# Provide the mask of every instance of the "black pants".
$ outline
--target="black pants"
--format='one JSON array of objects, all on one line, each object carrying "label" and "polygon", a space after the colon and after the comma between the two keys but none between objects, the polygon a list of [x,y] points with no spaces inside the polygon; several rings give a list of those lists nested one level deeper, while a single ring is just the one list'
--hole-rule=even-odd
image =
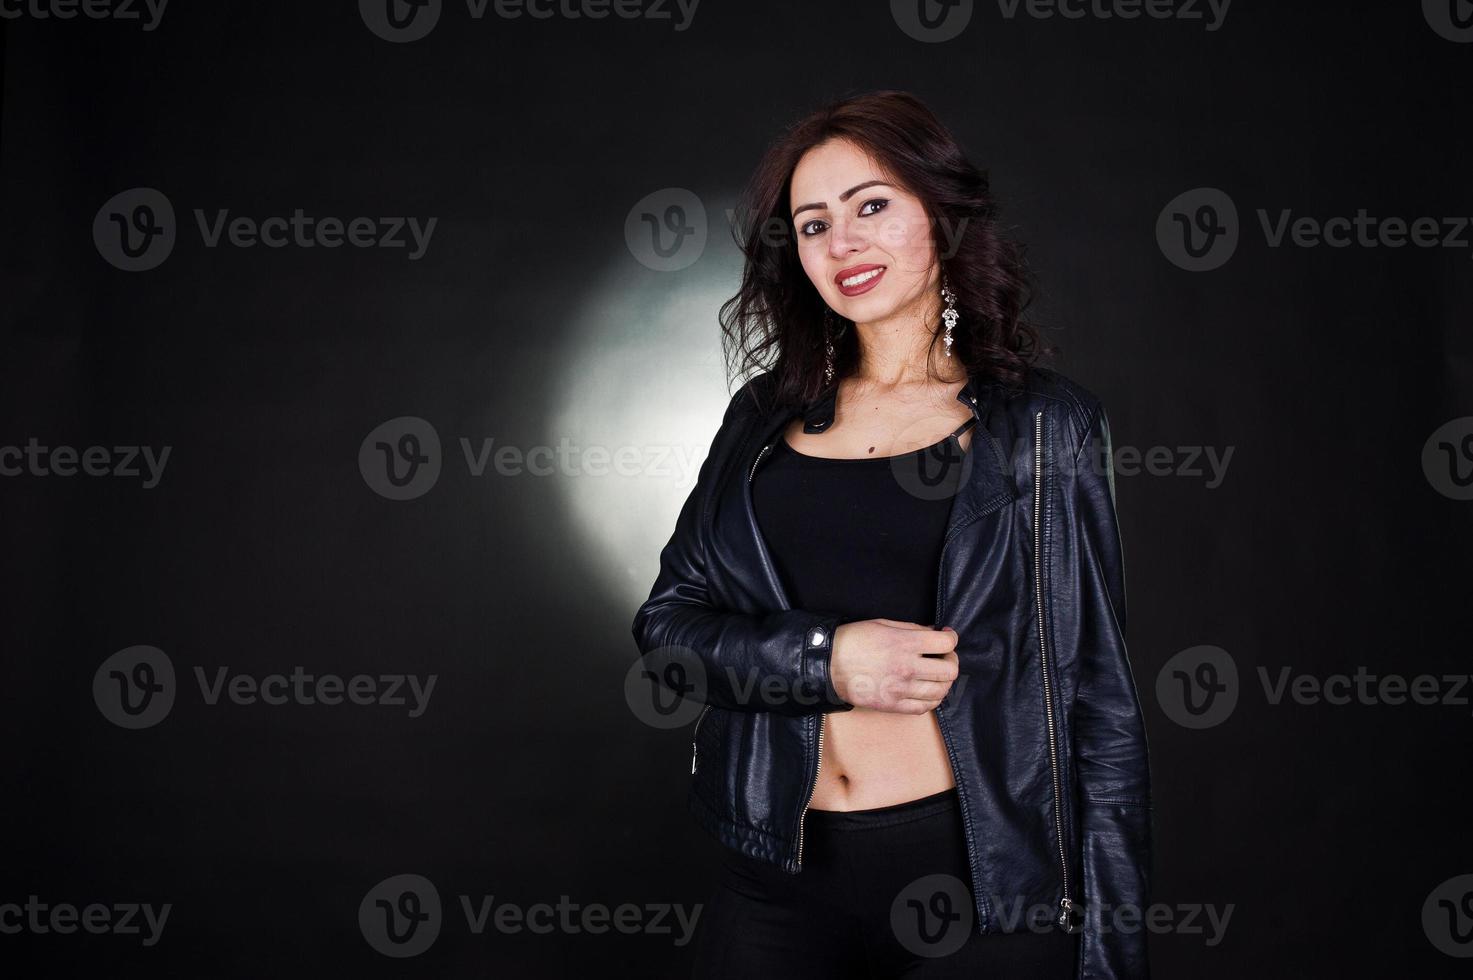
[{"label": "black pants", "polygon": [[963,825],[955,788],[899,805],[861,811],[808,810],[805,822],[802,871],[797,875],[725,847],[720,884],[698,920],[694,980],[823,980],[827,978],[937,978],[1063,980],[1074,977],[1078,938],[1060,931],[978,934],[971,899]]}]

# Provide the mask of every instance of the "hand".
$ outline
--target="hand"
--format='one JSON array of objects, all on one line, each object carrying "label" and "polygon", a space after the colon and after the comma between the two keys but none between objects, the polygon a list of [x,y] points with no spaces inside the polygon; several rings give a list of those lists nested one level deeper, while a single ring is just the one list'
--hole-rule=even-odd
[{"label": "hand", "polygon": [[835,691],[849,704],[881,711],[909,714],[923,714],[937,708],[959,673],[959,661],[955,649],[959,635],[949,627],[939,630],[918,624],[881,619],[843,624],[836,630],[830,658],[830,675]]}]

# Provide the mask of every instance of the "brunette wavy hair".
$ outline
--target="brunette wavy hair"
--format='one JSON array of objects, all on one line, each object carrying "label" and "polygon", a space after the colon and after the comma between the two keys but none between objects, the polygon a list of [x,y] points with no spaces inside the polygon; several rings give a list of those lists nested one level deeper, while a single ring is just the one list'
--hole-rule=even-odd
[{"label": "brunette wavy hair", "polygon": [[[987,174],[968,161],[953,136],[916,96],[886,89],[834,101],[796,122],[764,153],[739,202],[734,233],[746,259],[739,292],[723,303],[719,313],[728,376],[740,379],[771,370],[770,393],[779,406],[801,406],[823,394],[827,305],[802,268],[797,249],[798,229],[788,212],[791,177],[800,159],[810,149],[835,139],[849,139],[876,160],[892,181],[920,199],[937,234],[938,255],[954,292],[959,315],[952,352],[969,374],[989,376],[1011,386],[1020,386],[1029,367],[1043,356],[1057,353],[1022,316],[1034,292],[1022,245],[1008,240],[1000,229]],[[859,350],[853,323],[832,313],[836,382],[856,368]],[[927,357],[932,366],[943,328],[939,321]]]}]

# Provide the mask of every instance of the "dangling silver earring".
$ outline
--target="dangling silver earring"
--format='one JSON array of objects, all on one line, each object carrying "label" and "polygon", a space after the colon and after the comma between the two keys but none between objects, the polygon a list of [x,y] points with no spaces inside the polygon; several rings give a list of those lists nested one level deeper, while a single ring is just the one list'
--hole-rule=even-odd
[{"label": "dangling silver earring", "polygon": [[953,332],[959,315],[955,307],[956,296],[950,287],[947,275],[943,272],[941,280],[941,296],[946,306],[941,316],[945,324],[944,339],[945,356],[949,359],[952,355],[951,350],[954,339]]},{"label": "dangling silver earring", "polygon": [[831,385],[834,377],[836,356],[833,341],[833,311],[826,307],[824,317],[825,351],[825,364],[824,373],[825,387]]}]

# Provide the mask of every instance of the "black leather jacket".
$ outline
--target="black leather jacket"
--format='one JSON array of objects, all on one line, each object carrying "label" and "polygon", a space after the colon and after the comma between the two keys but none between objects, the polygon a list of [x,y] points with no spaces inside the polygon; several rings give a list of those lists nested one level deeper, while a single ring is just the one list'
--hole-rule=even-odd
[{"label": "black leather jacket", "polygon": [[[1058,928],[1081,932],[1079,978],[1144,978],[1148,975],[1142,918],[1148,903],[1151,827],[1147,743],[1124,639],[1126,606],[1107,417],[1097,397],[1053,370],[1035,369],[1021,390],[973,377],[958,396],[978,418],[941,554],[935,623],[957,629],[960,674],[937,712],[962,806],[977,927],[983,934],[1029,929],[1027,911],[1045,905]],[[824,713],[852,709],[834,691],[828,670],[837,617],[790,607],[758,529],[748,488],[763,455],[795,413],[759,411],[769,378],[762,375],[734,396],[662,557],[659,576],[632,627],[651,674],[705,706],[694,730],[690,810],[723,844],[800,874],[803,823],[817,778]],[[808,431],[822,431],[833,419],[834,390],[802,412]]]}]

